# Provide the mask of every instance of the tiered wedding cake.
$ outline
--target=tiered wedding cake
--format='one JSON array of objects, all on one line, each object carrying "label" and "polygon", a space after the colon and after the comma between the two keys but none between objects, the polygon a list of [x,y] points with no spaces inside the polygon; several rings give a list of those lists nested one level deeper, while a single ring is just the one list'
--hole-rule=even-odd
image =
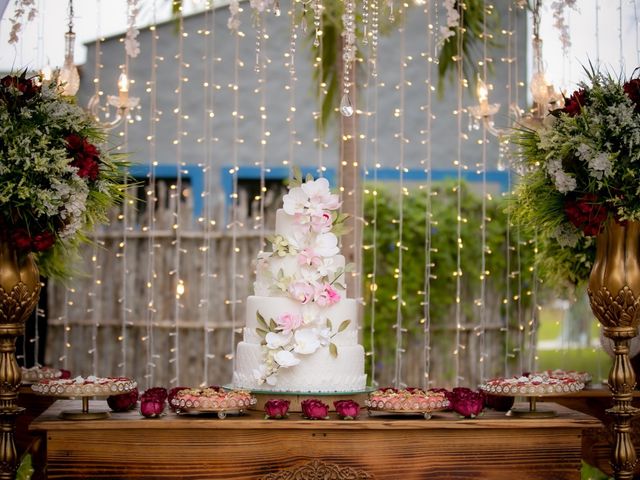
[{"label": "tiered wedding cake", "polygon": [[238,345],[233,383],[235,387],[258,390],[314,392],[347,392],[364,390],[366,382],[364,367],[364,348],[357,343],[357,305],[355,300],[346,298],[345,273],[348,267],[339,251],[337,238],[343,226],[344,217],[336,212],[340,205],[338,196],[330,193],[328,180],[322,178],[315,180],[308,177],[306,183],[293,180],[288,194],[284,196],[284,208],[277,211],[275,235],[269,239],[273,251],[261,253],[258,258],[255,295],[247,298],[244,338]]}]

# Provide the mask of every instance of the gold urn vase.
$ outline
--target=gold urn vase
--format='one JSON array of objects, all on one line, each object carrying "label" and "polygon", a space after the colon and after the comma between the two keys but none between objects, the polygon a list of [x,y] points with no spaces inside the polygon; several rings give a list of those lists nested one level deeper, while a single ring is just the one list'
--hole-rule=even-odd
[{"label": "gold urn vase", "polygon": [[597,238],[596,257],[589,279],[588,293],[592,310],[602,326],[604,335],[613,340],[615,357],[609,374],[608,381],[613,399],[613,407],[607,410],[614,420],[614,442],[611,461],[616,479],[632,479],[637,457],[631,438],[631,420],[638,413],[638,409],[632,407],[632,396],[636,383],[636,377],[629,358],[629,340],[636,336],[640,317],[640,222],[629,222],[622,224],[609,220]]},{"label": "gold urn vase", "polygon": [[18,391],[21,381],[21,371],[17,363],[15,354],[17,337],[24,334],[25,322],[37,304],[40,291],[40,281],[37,266],[31,254],[19,254],[4,234],[6,232],[0,232],[0,479],[13,479],[17,468],[18,462],[14,439],[16,417],[21,413],[22,409],[16,405]]}]

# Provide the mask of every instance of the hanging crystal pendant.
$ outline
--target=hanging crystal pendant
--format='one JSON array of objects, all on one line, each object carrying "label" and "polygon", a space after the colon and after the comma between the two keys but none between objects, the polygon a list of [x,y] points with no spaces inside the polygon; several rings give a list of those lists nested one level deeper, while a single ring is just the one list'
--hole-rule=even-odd
[{"label": "hanging crystal pendant", "polygon": [[342,98],[340,104],[340,112],[343,116],[347,117],[351,117],[354,113],[354,109],[350,100],[348,93],[345,93]]},{"label": "hanging crystal pendant", "polygon": [[314,47],[318,47],[320,44],[319,38],[319,34],[317,30],[316,33],[313,43]]}]

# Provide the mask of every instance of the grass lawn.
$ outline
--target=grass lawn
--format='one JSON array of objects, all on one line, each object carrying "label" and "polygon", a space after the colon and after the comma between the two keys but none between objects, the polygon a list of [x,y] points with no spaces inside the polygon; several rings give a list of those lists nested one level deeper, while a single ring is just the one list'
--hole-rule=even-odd
[{"label": "grass lawn", "polygon": [[593,383],[601,383],[603,379],[607,378],[612,361],[610,357],[601,349],[588,348],[576,349],[548,350],[538,351],[538,370],[557,369],[584,371],[591,373],[593,379]]},{"label": "grass lawn", "polygon": [[[594,383],[599,383],[608,376],[612,359],[600,348],[589,347],[579,348],[568,348],[560,341],[559,345],[563,347],[545,350],[538,349],[538,370],[559,369],[585,371],[591,373]],[[539,319],[538,340],[545,341],[560,340],[562,337],[563,322],[566,318],[566,310],[546,307],[541,310]],[[597,339],[599,335],[599,324],[594,318],[589,324],[591,331],[591,338]]]}]

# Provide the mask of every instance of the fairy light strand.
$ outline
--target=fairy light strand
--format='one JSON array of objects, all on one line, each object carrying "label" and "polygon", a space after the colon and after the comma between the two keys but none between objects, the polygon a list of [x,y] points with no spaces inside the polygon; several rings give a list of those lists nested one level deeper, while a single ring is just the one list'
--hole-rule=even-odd
[{"label": "fairy light strand", "polygon": [[434,88],[432,84],[432,78],[433,64],[436,57],[434,37],[434,30],[432,9],[426,2],[424,10],[426,17],[426,82],[426,98],[427,102],[425,108],[426,115],[425,136],[424,143],[426,147],[424,169],[427,176],[426,180],[425,203],[425,241],[424,245],[425,259],[422,306],[423,310],[423,338],[422,365],[424,370],[422,378],[422,388],[427,389],[431,387],[431,282],[433,277],[432,268],[432,239],[431,232],[433,221],[431,198],[432,194],[432,123],[433,119],[432,102],[432,93]]},{"label": "fairy light strand", "polygon": [[[268,60],[265,58],[258,73],[259,108],[260,126],[259,164],[260,172],[260,182],[258,198],[259,206],[259,212],[255,228],[259,229],[260,235],[260,251],[262,252],[265,242],[265,198],[267,194],[266,181],[266,157],[268,140],[270,133],[267,128],[267,120],[268,118],[266,97]],[[267,37],[266,27],[263,21],[260,25],[259,35],[262,43]]]},{"label": "fairy light strand", "polygon": [[[91,358],[92,368],[92,374],[99,377],[99,369],[98,365],[99,355],[98,337],[100,317],[98,297],[99,286],[101,283],[100,275],[102,267],[102,263],[99,259],[100,248],[98,238],[93,238],[94,243],[92,248],[91,263],[92,275],[90,288],[88,290],[88,304],[87,313],[92,320],[91,333],[91,345],[88,352]],[[96,5],[96,42],[94,68],[94,95],[99,95],[101,58],[101,0],[97,0]]]},{"label": "fairy light strand", "polygon": [[317,144],[317,153],[318,175],[322,177],[326,169],[324,165],[324,158],[325,140],[323,122],[323,105],[326,94],[325,85],[323,81],[324,69],[323,65],[324,45],[322,34],[322,17],[323,5],[321,0],[313,0],[314,29],[315,27],[314,46],[318,48],[315,63],[318,70],[317,75],[318,80],[317,91],[318,108],[316,122],[318,135]]},{"label": "fairy light strand", "polygon": [[636,64],[640,65],[640,29],[638,12],[637,5],[637,1],[633,0],[634,19],[635,35]]},{"label": "fairy light strand", "polygon": [[[599,23],[600,7],[599,0],[595,0],[595,31],[596,53],[596,66],[599,67],[600,63],[600,34]],[[635,1],[634,3],[634,9],[635,7]],[[636,23],[637,25],[637,18]]]},{"label": "fairy light strand", "polygon": [[624,59],[624,53],[623,30],[623,13],[622,0],[619,0],[618,3],[619,25],[618,31],[619,43],[619,71],[624,73],[624,68],[625,64]]},{"label": "fairy light strand", "polygon": [[[130,212],[130,199],[126,198],[122,204],[122,240],[120,244],[121,274],[121,294],[120,298],[121,308],[121,323],[120,334],[118,338],[120,345],[121,360],[118,366],[120,368],[121,376],[127,376],[127,365],[128,331],[129,316],[130,308],[128,304],[129,297],[128,292],[128,284],[129,272],[127,259],[128,257],[128,240],[130,227],[128,223]],[[129,122],[125,119],[122,132],[123,136],[122,149],[128,152],[129,128]],[[125,52],[124,72],[128,77],[129,57]],[[124,185],[125,190],[128,190],[128,178],[125,176]]]},{"label": "fairy light strand", "polygon": [[[487,178],[486,174],[487,166],[487,144],[488,140],[487,131],[487,123],[482,121],[482,152],[481,175],[482,179],[481,183],[482,187],[481,212],[481,253],[480,286],[479,313],[480,321],[478,336],[480,345],[479,372],[479,380],[485,381],[486,343],[486,278],[488,274],[486,265],[487,245],[487,237],[486,233],[487,227]],[[488,86],[487,69],[488,58],[487,51],[487,39],[488,33],[486,23],[487,10],[489,7],[484,0],[482,1],[482,31],[483,49],[482,72],[483,80]]]},{"label": "fairy light strand", "polygon": [[284,160],[283,164],[289,166],[290,173],[295,162],[294,149],[296,142],[295,116],[296,114],[296,85],[297,81],[295,61],[297,37],[296,10],[296,3],[293,2],[289,11],[290,19],[290,26],[289,49],[286,55],[287,61],[285,65],[288,67],[289,75],[289,81],[286,87],[289,93],[289,105],[286,119],[289,129],[289,142],[288,159]]},{"label": "fairy light strand", "polygon": [[458,10],[460,19],[457,28],[457,39],[456,60],[457,78],[457,147],[455,165],[457,173],[455,191],[456,189],[456,209],[457,213],[456,232],[456,270],[454,273],[456,287],[455,288],[455,317],[456,327],[455,331],[454,368],[455,378],[454,383],[456,387],[459,386],[461,378],[460,371],[460,351],[463,347],[461,343],[462,323],[461,298],[462,287],[461,283],[462,271],[461,267],[462,233],[462,157],[462,116],[463,86],[462,51],[464,30],[462,29],[464,11],[463,2],[458,2]]},{"label": "fairy light strand", "polygon": [[[505,243],[506,247],[505,254],[505,296],[502,302],[504,306],[505,317],[503,329],[504,355],[503,376],[509,376],[510,372],[509,364],[512,354],[509,350],[510,335],[511,297],[511,218],[509,210],[507,208],[506,217],[506,222]],[[513,21],[514,13],[512,3],[509,3],[508,10],[507,43],[507,99],[508,105],[512,105],[514,84],[512,80],[514,60],[513,57],[513,40],[514,30]],[[506,155],[507,165],[505,166],[507,174],[507,190],[506,195],[510,195],[511,189],[511,174],[510,155]],[[517,104],[515,108],[519,108]]]},{"label": "fairy light strand", "polygon": [[212,359],[210,340],[211,330],[209,319],[211,315],[212,281],[211,265],[213,260],[212,253],[213,203],[210,194],[213,190],[213,164],[211,143],[213,83],[213,71],[215,62],[211,62],[214,38],[212,29],[214,24],[214,12],[211,1],[206,1],[203,29],[198,32],[202,35],[204,53],[202,60],[204,73],[203,78],[203,110],[202,115],[203,135],[199,140],[202,144],[204,161],[203,170],[205,177],[205,190],[201,193],[205,207],[205,211],[203,217],[199,219],[203,225],[204,236],[200,250],[203,254],[203,267],[201,276],[200,289],[201,294],[198,306],[203,327],[203,373],[201,387],[209,386],[209,366]]},{"label": "fairy light strand", "polygon": [[232,174],[231,222],[230,226],[231,232],[231,273],[232,277],[230,297],[231,325],[229,352],[224,358],[231,360],[231,365],[232,371],[235,371],[236,359],[234,354],[237,319],[237,285],[238,279],[237,266],[239,249],[237,244],[239,224],[238,213],[238,173],[239,169],[238,162],[238,152],[240,140],[239,136],[239,70],[241,63],[239,54],[240,48],[240,38],[242,32],[238,31],[234,33],[235,39],[234,67],[233,72],[234,79],[232,87],[233,93],[233,110],[232,114],[233,126],[233,138],[232,159],[233,163]]},{"label": "fairy light strand", "polygon": [[177,86],[175,90],[177,105],[174,111],[176,115],[176,138],[174,142],[176,149],[176,183],[171,195],[174,200],[174,215],[172,228],[174,232],[174,262],[173,271],[169,273],[174,277],[175,292],[174,311],[174,330],[169,334],[173,336],[173,347],[169,349],[172,355],[169,361],[173,364],[174,377],[170,381],[171,386],[180,384],[180,337],[181,297],[184,291],[184,285],[181,276],[182,236],[181,228],[182,214],[182,205],[183,170],[182,147],[184,138],[183,123],[183,85],[186,80],[184,73],[185,66],[184,59],[184,39],[186,35],[184,28],[184,19],[182,7],[180,5],[178,17],[178,52],[176,56],[178,66],[177,71]]},{"label": "fairy light strand", "polygon": [[405,330],[403,323],[403,309],[404,305],[403,294],[403,259],[405,247],[404,242],[404,206],[405,186],[404,181],[405,167],[404,163],[405,147],[405,113],[406,51],[406,27],[400,26],[400,60],[399,109],[395,111],[399,119],[399,162],[398,169],[399,173],[398,228],[398,241],[396,247],[398,251],[398,265],[396,273],[397,280],[396,301],[396,315],[395,334],[396,338],[394,384],[395,388],[402,388],[403,355],[405,350],[403,344],[403,334]]},{"label": "fairy light strand", "polygon": [[156,304],[156,284],[155,280],[157,276],[155,252],[156,248],[154,234],[156,230],[156,209],[158,200],[156,191],[157,137],[158,108],[157,103],[157,72],[159,59],[157,49],[158,39],[156,13],[156,0],[154,0],[152,6],[152,24],[149,28],[151,39],[151,64],[150,79],[147,84],[147,91],[149,95],[149,110],[148,147],[149,157],[148,162],[149,174],[149,184],[146,191],[147,205],[147,251],[148,255],[146,275],[146,292],[145,333],[144,341],[145,345],[145,382],[147,389],[154,385],[156,362],[154,330],[157,309]]},{"label": "fairy light strand", "polygon": [[[373,227],[372,236],[372,260],[371,285],[371,303],[370,308],[371,322],[369,334],[370,346],[371,384],[376,386],[376,351],[375,346],[377,294],[377,267],[378,245],[378,171],[380,167],[379,158],[378,136],[379,130],[378,114],[379,100],[379,82],[377,78],[376,66],[373,60],[370,64],[370,78],[372,79],[374,87],[373,96],[373,112],[374,116],[373,135],[371,139],[373,146],[373,200],[372,223]],[[374,38],[377,43],[377,37],[372,28],[371,54],[372,58],[374,54]],[[378,0],[372,0],[372,11],[376,13]],[[371,18],[377,18],[373,14]]]}]

